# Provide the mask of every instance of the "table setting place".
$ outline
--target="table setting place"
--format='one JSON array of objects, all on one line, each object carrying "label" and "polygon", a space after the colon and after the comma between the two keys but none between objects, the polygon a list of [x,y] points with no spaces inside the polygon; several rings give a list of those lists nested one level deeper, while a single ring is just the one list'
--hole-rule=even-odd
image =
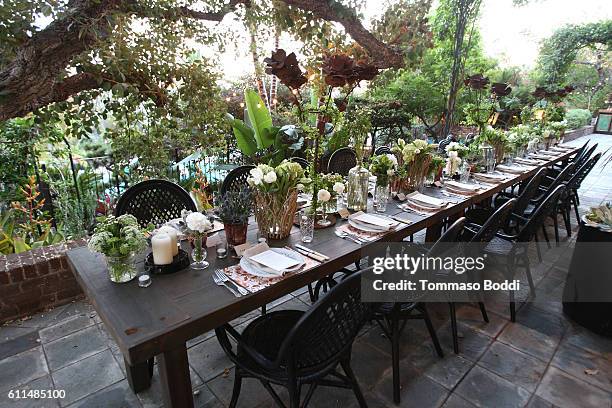
[{"label": "table setting place", "polygon": [[528,156],[528,158],[533,159],[537,159],[545,161],[547,161],[551,160],[552,156],[548,155],[540,154],[542,153],[538,152],[536,153],[530,153]]},{"label": "table setting place", "polygon": [[516,174],[521,174],[531,170],[535,167],[532,166],[528,166],[516,164],[511,164],[503,165],[505,164],[500,164],[496,166],[497,170],[505,173]]},{"label": "table setting place", "polygon": [[498,184],[507,180],[511,177],[506,174],[498,172],[494,172],[492,173],[472,173],[473,179],[477,181],[482,182],[489,184]]},{"label": "table setting place", "polygon": [[439,211],[444,209],[448,206],[449,202],[448,200],[444,200],[418,192],[414,192],[407,195],[404,203],[398,205],[398,207],[404,211],[410,212],[424,216],[429,216]]},{"label": "table setting place", "polygon": [[384,215],[376,214],[371,214],[360,211],[349,216],[346,223],[336,228],[335,233],[340,238],[352,241],[360,245],[378,239],[378,237],[396,229],[399,225],[409,223],[409,221],[396,217],[392,218]]},{"label": "table setting place", "polygon": [[312,268],[329,259],[329,257],[298,244],[296,250],[289,247],[277,248],[270,248],[266,242],[261,242],[245,250],[242,254],[239,264],[216,270],[212,277],[217,285],[224,286],[237,297],[243,296],[263,289],[289,276]]},{"label": "table setting place", "polygon": [[551,151],[552,151],[560,153],[565,153],[569,150],[570,150],[574,149],[572,147],[564,146],[556,145],[558,146],[553,146],[548,149]]},{"label": "table setting place", "polygon": [[474,179],[476,183],[466,183],[453,180],[445,180],[444,185],[445,189],[454,194],[462,196],[471,196],[491,187],[493,187],[488,180],[482,180],[488,184],[483,184],[480,180]]},{"label": "table setting place", "polygon": [[564,153],[565,152],[561,152],[553,150],[541,150],[537,151],[537,153],[542,155],[547,156],[550,158],[552,157],[556,157]]},{"label": "table setting place", "polygon": [[546,161],[542,160],[538,160],[525,158],[520,158],[518,157],[513,159],[516,163],[522,164],[530,166],[536,166],[544,163]]}]

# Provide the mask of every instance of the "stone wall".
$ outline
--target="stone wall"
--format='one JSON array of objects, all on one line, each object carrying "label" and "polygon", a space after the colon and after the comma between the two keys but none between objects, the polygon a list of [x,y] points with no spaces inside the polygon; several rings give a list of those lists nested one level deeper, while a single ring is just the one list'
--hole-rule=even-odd
[{"label": "stone wall", "polygon": [[0,323],[20,318],[67,303],[83,295],[82,291],[76,280],[65,255],[68,249],[84,245],[86,241],[80,240],[41,248],[18,254],[13,254],[6,256],[0,256]]},{"label": "stone wall", "polygon": [[570,131],[566,131],[564,137],[564,141],[568,142],[577,138],[591,134],[594,130],[594,126],[593,125],[589,125],[581,128],[575,129]]}]

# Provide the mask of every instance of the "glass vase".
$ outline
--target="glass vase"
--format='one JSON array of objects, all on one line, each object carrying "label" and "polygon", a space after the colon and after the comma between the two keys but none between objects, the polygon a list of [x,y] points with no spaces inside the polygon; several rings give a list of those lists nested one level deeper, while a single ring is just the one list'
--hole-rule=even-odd
[{"label": "glass vase", "polygon": [[389,195],[389,188],[388,184],[386,185],[377,185],[375,190],[374,201],[375,204],[374,207],[376,211],[381,213],[386,211]]},{"label": "glass vase", "polygon": [[105,256],[109,277],[112,282],[117,283],[123,283],[128,282],[135,278],[137,274],[134,258],[134,254],[130,254],[126,256]]},{"label": "glass vase", "polygon": [[367,209],[368,187],[370,172],[362,166],[358,165],[350,170],[348,175],[347,196],[347,207],[352,210],[357,211],[363,211]]},{"label": "glass vase", "polygon": [[199,235],[194,236],[193,242],[192,259],[191,268],[198,270],[204,269],[208,267],[209,263],[205,260],[207,256],[207,252],[205,248],[206,236],[201,234],[197,234]]},{"label": "glass vase", "polygon": [[335,208],[336,204],[335,200],[330,199],[328,202],[320,203],[319,208],[317,211],[317,225],[321,227],[329,227],[332,223],[328,218],[327,214],[329,213],[331,208]]}]

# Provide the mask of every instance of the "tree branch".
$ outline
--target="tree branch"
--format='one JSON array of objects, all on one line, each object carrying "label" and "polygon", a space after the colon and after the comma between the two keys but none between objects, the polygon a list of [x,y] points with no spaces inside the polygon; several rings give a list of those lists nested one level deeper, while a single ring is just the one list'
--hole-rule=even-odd
[{"label": "tree branch", "polygon": [[357,17],[352,9],[346,7],[335,1],[321,0],[281,0],[288,5],[296,7],[305,11],[312,12],[315,17],[341,24],[349,35],[360,45],[364,48],[373,59],[373,63],[380,69],[403,66],[403,57],[397,50],[376,38],[373,34],[364,27]]}]

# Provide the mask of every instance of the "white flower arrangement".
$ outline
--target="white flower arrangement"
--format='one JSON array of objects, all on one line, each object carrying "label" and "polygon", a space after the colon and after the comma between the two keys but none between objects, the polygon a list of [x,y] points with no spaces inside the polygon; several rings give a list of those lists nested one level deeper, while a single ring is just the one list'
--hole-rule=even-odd
[{"label": "white flower arrangement", "polygon": [[94,252],[98,252],[110,257],[124,257],[140,251],[147,247],[147,243],[144,233],[145,230],[141,229],[135,217],[129,214],[125,214],[118,217],[112,216],[98,218],[94,233],[88,243],[88,248]]},{"label": "white flower arrangement", "polygon": [[285,196],[292,188],[297,188],[299,184],[305,185],[304,172],[299,164],[285,160],[275,168],[264,164],[259,165],[250,171],[250,177],[246,178],[249,186],[261,192],[272,193],[278,193]]},{"label": "white flower arrangement", "polygon": [[185,221],[189,230],[193,233],[199,234],[203,234],[212,229],[212,224],[206,215],[199,212],[191,212],[186,216]]},{"label": "white flower arrangement", "polygon": [[345,184],[341,182],[335,182],[333,186],[333,190],[336,194],[341,195],[345,190]]},{"label": "white flower arrangement", "polygon": [[325,189],[320,189],[317,194],[317,199],[322,202],[324,203],[329,201],[331,199],[331,195],[330,192]]}]

